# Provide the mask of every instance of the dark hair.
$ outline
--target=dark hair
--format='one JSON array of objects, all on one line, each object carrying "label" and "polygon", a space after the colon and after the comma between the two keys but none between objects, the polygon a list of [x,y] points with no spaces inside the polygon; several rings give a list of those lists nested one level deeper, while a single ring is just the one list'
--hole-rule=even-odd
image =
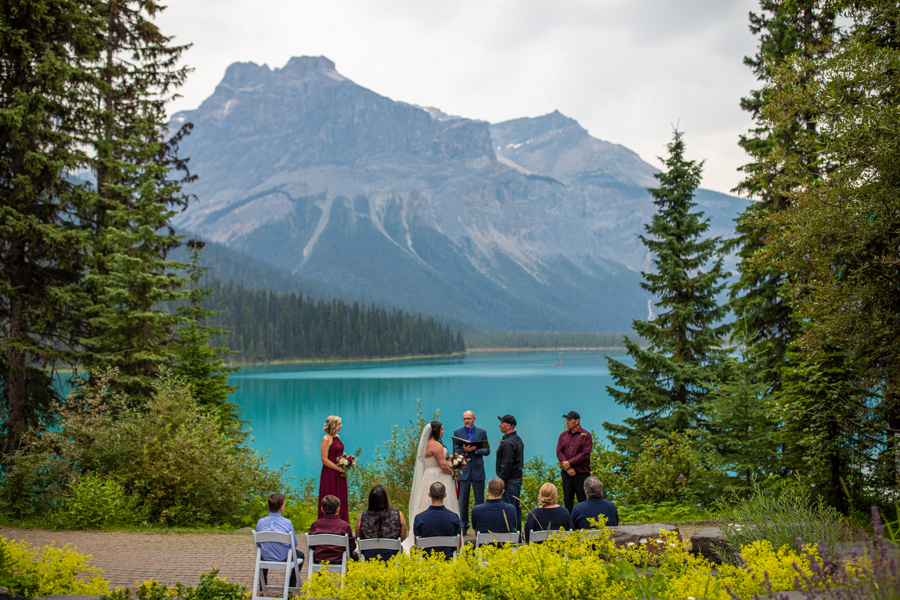
[{"label": "dark hair", "polygon": [[322,500],[321,504],[324,514],[329,515],[337,513],[340,506],[340,500],[336,496],[330,495],[326,495]]},{"label": "dark hair", "polygon": [[433,421],[431,424],[432,429],[431,438],[435,440],[440,440],[443,432],[443,424],[439,421]]},{"label": "dark hair", "polygon": [[446,495],[446,489],[444,485],[440,482],[433,482],[430,487],[429,492],[432,499],[443,499]]},{"label": "dark hair", "polygon": [[375,485],[370,492],[368,499],[368,513],[374,516],[374,526],[379,530],[379,537],[381,537],[381,533],[385,519],[390,515],[391,508],[386,490],[382,485]]},{"label": "dark hair", "polygon": [[277,493],[273,493],[268,499],[268,504],[269,512],[272,513],[278,512],[280,508],[284,505],[286,498],[285,494]]}]

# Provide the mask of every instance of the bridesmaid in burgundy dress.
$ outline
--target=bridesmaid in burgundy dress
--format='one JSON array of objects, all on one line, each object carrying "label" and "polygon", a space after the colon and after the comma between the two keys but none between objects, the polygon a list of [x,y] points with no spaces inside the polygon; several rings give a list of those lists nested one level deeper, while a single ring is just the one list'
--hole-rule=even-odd
[{"label": "bridesmaid in burgundy dress", "polygon": [[342,427],[341,419],[337,416],[329,416],[326,420],[324,427],[325,434],[322,439],[321,446],[321,459],[323,466],[320,480],[318,518],[323,518],[322,499],[327,495],[336,496],[340,501],[339,518],[349,523],[349,513],[347,483],[347,479],[341,475],[346,471],[337,465],[336,461],[344,452],[344,446],[338,435]]}]

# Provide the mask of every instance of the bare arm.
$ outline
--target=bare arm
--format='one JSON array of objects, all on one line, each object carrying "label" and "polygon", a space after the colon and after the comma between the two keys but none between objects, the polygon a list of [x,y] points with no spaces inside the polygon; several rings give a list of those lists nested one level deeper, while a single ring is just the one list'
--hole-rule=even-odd
[{"label": "bare arm", "polygon": [[428,447],[427,455],[433,456],[435,459],[439,468],[445,473],[450,475],[454,474],[452,470],[446,463],[443,452],[444,448],[441,444],[435,441],[430,441]]},{"label": "bare arm", "polygon": [[328,454],[333,440],[332,436],[326,434],[322,439],[320,450],[321,461],[324,466],[342,473],[346,472],[339,467],[328,458]]},{"label": "bare arm", "polygon": [[400,518],[401,528],[401,540],[405,540],[408,534],[407,528],[407,524],[404,516],[402,512],[399,513]]},{"label": "bare arm", "polygon": [[360,529],[362,513],[359,514],[355,527],[355,530],[357,539],[361,538],[360,537]]}]

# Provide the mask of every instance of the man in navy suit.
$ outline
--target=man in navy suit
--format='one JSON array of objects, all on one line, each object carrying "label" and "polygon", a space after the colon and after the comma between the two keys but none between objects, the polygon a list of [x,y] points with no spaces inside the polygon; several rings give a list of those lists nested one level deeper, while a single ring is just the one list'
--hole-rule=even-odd
[{"label": "man in navy suit", "polygon": [[[460,514],[464,536],[467,532],[469,525],[469,492],[471,487],[474,493],[475,506],[484,503],[485,475],[483,457],[490,454],[490,448],[478,449],[473,445],[464,445],[454,441],[453,452],[465,452],[467,459],[467,466],[461,471],[459,480],[460,488]],[[453,437],[464,440],[475,442],[488,440],[486,431],[475,426],[475,414],[471,411],[464,411],[463,416],[464,427],[454,430]]]}]

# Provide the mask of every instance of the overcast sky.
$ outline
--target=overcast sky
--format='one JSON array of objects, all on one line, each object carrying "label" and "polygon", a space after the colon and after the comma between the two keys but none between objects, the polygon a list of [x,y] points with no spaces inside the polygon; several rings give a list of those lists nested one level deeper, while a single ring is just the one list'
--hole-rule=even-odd
[{"label": "overcast sky", "polygon": [[741,178],[736,168],[747,161],[736,141],[752,122],[739,107],[739,98],[759,85],[741,59],[756,52],[756,41],[748,30],[747,12],[759,9],[757,0],[174,0],[158,21],[164,33],[176,36],[176,43],[193,43],[184,60],[194,71],[171,112],[195,108],[212,93],[230,63],[247,61],[281,68],[291,56],[325,56],[334,61],[339,72],[359,84],[392,99],[440,109],[450,114],[496,122],[525,116],[534,117],[557,110],[581,123],[593,136],[628,147],[656,166],[676,122],[685,133],[689,158],[706,160],[703,187],[727,193]]}]

